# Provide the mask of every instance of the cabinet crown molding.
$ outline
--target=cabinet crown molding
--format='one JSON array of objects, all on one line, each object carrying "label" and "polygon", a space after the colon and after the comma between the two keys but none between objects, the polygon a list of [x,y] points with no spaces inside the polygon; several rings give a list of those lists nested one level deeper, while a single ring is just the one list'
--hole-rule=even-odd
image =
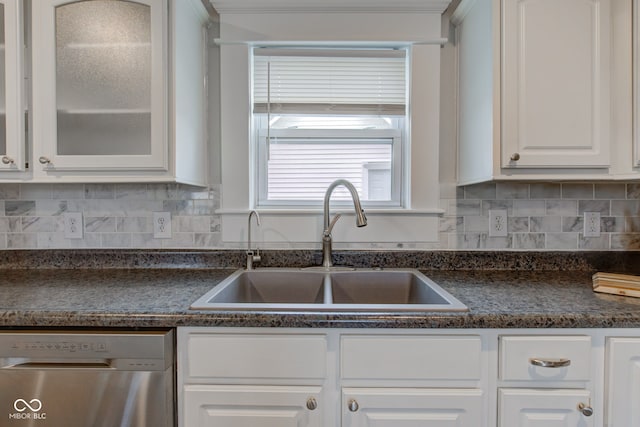
[{"label": "cabinet crown molding", "polygon": [[316,0],[209,0],[219,14],[230,13],[395,13],[435,13],[442,14],[452,0],[324,0],[320,1]]}]

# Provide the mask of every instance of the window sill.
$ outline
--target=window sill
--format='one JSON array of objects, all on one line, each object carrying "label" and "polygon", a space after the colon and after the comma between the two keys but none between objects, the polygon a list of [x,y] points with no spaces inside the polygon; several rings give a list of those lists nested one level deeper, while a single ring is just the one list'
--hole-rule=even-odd
[{"label": "window sill", "polygon": [[[438,241],[439,218],[445,212],[440,209],[413,210],[409,209],[365,209],[368,219],[368,226],[360,228],[355,227],[353,207],[344,206],[343,208],[333,207],[330,213],[340,212],[343,216],[336,224],[332,232],[335,241],[339,244],[361,245],[366,248],[375,243],[429,243]],[[261,248],[278,247],[297,247],[320,248],[323,225],[323,213],[321,209],[258,209],[262,225],[258,226],[253,220],[251,241]],[[248,210],[221,209],[215,212],[221,215],[222,227],[222,241],[230,246],[245,247],[247,240]]]},{"label": "window sill", "polygon": [[[366,208],[365,206],[364,210],[367,215],[441,215],[446,212],[442,209],[412,209],[392,208],[388,209],[384,208]],[[270,208],[256,208],[255,210],[261,215],[323,215],[322,208]],[[243,209],[218,209],[215,213],[221,215],[248,215],[251,210]],[[350,206],[335,206],[331,205],[331,213],[341,212],[345,215],[349,215],[354,208]]]}]

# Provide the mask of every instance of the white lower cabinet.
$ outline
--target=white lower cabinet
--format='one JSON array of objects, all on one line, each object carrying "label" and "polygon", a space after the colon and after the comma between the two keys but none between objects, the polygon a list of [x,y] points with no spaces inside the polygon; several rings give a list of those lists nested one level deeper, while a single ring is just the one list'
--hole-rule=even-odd
[{"label": "white lower cabinet", "polygon": [[415,427],[486,427],[486,371],[483,367],[482,340],[477,334],[462,334],[422,333],[418,330],[370,333],[377,330],[306,330],[267,328],[178,328],[178,361],[179,427]]},{"label": "white lower cabinet", "polygon": [[583,415],[579,408],[579,404],[588,405],[591,398],[589,391],[585,390],[557,389],[499,389],[499,427],[515,427],[519,426],[534,427],[594,427],[593,417]]},{"label": "white lower cabinet", "polygon": [[483,412],[483,391],[478,389],[447,389],[393,388],[345,388],[342,392],[342,427],[349,427],[442,427],[477,426],[482,425],[481,419]]},{"label": "white lower cabinet", "polygon": [[607,393],[605,414],[606,426],[615,427],[640,426],[640,338],[634,337],[612,337],[607,340]]},{"label": "white lower cabinet", "polygon": [[323,427],[334,423],[325,421],[327,401],[324,392],[327,380],[327,335],[323,333],[283,333],[277,330],[244,329],[240,330],[199,328],[179,329],[178,348],[185,350],[179,352],[180,412],[180,426],[196,427]]},{"label": "white lower cabinet", "polygon": [[178,331],[178,427],[522,427],[640,427],[640,329],[365,329],[180,327]]},{"label": "white lower cabinet", "polygon": [[448,426],[465,427],[478,427],[484,425],[484,395],[480,385],[483,378],[482,357],[482,339],[476,335],[454,335],[412,334],[400,332],[394,334],[359,334],[345,333],[340,335],[340,383],[342,387],[341,427],[444,427]]},{"label": "white lower cabinet", "polygon": [[184,388],[184,425],[199,427],[324,427],[322,413],[318,406],[318,402],[322,402],[321,387],[289,386],[252,386],[232,385],[226,386],[204,385],[189,385]]},{"label": "white lower cabinet", "polygon": [[591,363],[592,337],[588,335],[503,335],[499,336],[499,354],[498,427],[505,427],[587,427],[594,426],[591,392],[594,374]]}]

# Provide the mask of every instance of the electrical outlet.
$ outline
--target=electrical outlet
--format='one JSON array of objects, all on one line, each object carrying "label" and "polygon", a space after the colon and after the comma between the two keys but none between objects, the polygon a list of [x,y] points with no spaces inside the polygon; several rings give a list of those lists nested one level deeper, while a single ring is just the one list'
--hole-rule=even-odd
[{"label": "electrical outlet", "polygon": [[153,212],[153,230],[154,238],[172,238],[171,216],[171,212]]},{"label": "electrical outlet", "polygon": [[600,219],[600,212],[584,212],[584,237],[599,237],[601,232]]},{"label": "electrical outlet", "polygon": [[508,234],[508,216],[506,210],[489,210],[489,237],[506,237]]},{"label": "electrical outlet", "polygon": [[63,212],[64,226],[64,237],[67,239],[83,239],[83,217],[82,212]]}]

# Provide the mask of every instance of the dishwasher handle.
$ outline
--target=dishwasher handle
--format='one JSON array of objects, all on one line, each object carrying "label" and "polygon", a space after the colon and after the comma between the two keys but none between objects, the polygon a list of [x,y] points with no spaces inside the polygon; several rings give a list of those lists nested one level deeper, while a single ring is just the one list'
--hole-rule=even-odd
[{"label": "dishwasher handle", "polygon": [[84,362],[80,361],[31,361],[18,363],[2,367],[4,369],[10,368],[13,369],[23,369],[28,370],[33,369],[37,370],[46,369],[115,369],[109,361],[105,360],[106,361],[88,361]]},{"label": "dishwasher handle", "polygon": [[123,358],[109,359],[41,359],[21,358],[10,358],[0,359],[0,370],[6,369],[25,370],[68,370],[72,369],[79,370],[83,369],[90,370],[109,370],[132,371],[158,371],[165,370],[164,361],[161,359],[127,359]]}]

